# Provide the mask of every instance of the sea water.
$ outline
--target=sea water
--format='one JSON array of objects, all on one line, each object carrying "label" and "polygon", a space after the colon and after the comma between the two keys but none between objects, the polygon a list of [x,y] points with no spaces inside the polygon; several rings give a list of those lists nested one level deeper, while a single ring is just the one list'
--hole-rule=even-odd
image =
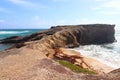
[{"label": "sea water", "polygon": [[[117,42],[112,43],[110,44],[94,45],[89,45],[81,46],[77,48],[72,49],[75,50],[79,52],[83,55],[96,59],[103,63],[107,64],[107,65],[112,67],[115,68],[120,68],[120,30],[116,30],[115,33],[115,37],[117,41]],[[7,29],[9,30],[5,29],[4,30],[0,30],[0,39],[2,39],[12,36],[24,36],[29,35],[36,32],[42,31],[44,29]],[[3,50],[8,48],[12,45],[10,44],[5,44],[7,45],[1,44],[0,45],[0,50]]]},{"label": "sea water", "polygon": [[109,44],[95,45],[89,45],[81,46],[77,48],[75,48],[73,49],[79,52],[83,55],[96,59],[101,62],[107,64],[107,65],[112,67],[116,69],[119,68],[120,68],[120,30],[116,30],[115,33],[115,37],[117,41],[118,42],[116,42]]},{"label": "sea water", "polygon": [[[0,29],[0,39],[2,39],[13,36],[24,36],[29,35],[33,33],[38,32],[46,29]],[[0,44],[0,50],[3,50],[8,48],[12,46],[12,44]]]}]

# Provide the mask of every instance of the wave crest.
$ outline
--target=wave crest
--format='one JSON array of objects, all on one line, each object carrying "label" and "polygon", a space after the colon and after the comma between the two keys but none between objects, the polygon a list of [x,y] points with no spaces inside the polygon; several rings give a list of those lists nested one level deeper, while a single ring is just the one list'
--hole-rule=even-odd
[{"label": "wave crest", "polygon": [[16,34],[27,33],[30,31],[26,30],[24,31],[0,31],[0,34]]},{"label": "wave crest", "polygon": [[112,44],[108,44],[104,45],[106,44],[102,45],[89,45],[81,46],[77,48],[72,49],[75,50],[81,53],[81,54],[86,56],[89,57],[93,58],[101,62],[106,64],[107,65],[112,67],[116,69],[120,67],[120,62],[119,64],[120,60],[120,55],[118,51],[116,49],[116,44],[118,43],[114,43]]}]

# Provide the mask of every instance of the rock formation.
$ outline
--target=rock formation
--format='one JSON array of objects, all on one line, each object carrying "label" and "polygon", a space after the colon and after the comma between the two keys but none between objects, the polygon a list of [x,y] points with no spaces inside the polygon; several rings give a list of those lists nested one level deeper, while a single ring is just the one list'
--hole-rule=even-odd
[{"label": "rock formation", "polygon": [[[12,47],[15,47],[7,50],[1,51],[0,52],[0,80],[119,80],[118,76],[119,72],[119,69],[117,73],[118,74],[111,77],[110,77],[113,73],[117,72],[115,71],[108,73],[108,72],[112,70],[112,69],[101,63],[97,61],[87,57],[80,55],[80,53],[70,50],[65,49],[65,47],[69,48],[74,47],[76,47],[80,45],[91,44],[96,44],[109,43],[114,42],[115,38],[114,37],[114,25],[98,24],[92,24],[90,25],[83,25],[59,26],[51,27],[51,29],[23,37],[16,36],[4,39],[0,41],[0,43],[6,44],[7,43],[17,43]],[[80,73],[80,74],[75,73],[54,61],[53,58],[65,60],[70,62],[81,67],[86,68],[90,70],[94,70],[101,73],[102,72],[106,72],[106,74],[102,75],[96,74],[98,75],[92,75]]]},{"label": "rock formation", "polygon": [[113,68],[109,67],[106,65],[102,63],[101,63],[98,61],[91,58],[90,58],[80,55],[80,53],[72,50],[70,50],[63,48],[57,48],[59,49],[55,49],[54,59],[55,57],[55,59],[64,60],[72,63],[73,64],[83,68],[85,68],[89,70],[93,71],[99,74],[102,74],[107,73],[113,70]]},{"label": "rock formation", "polygon": [[107,74],[108,75],[110,79],[115,80],[120,80],[120,68],[115,70],[114,70]]},{"label": "rock formation", "polygon": [[[0,52],[0,80],[36,80],[34,79],[41,80],[118,80],[120,79],[118,75],[120,74],[119,69],[117,72],[117,76],[116,73],[115,75],[116,71],[110,72],[109,74],[99,75],[92,75],[80,73],[78,74],[73,72],[69,69],[59,64],[52,59],[47,57],[45,54],[49,53],[48,52],[47,50],[44,50],[44,48],[39,49],[35,49],[35,45],[34,48],[26,47],[24,47],[16,49],[12,49]],[[76,52],[67,50],[65,49],[60,49],[65,51],[62,53],[66,53],[66,52],[74,55],[74,52],[77,56]],[[99,64],[94,66],[98,67],[96,66],[100,67]],[[106,66],[100,66],[104,68]],[[91,63],[91,60],[90,62],[87,63]],[[51,51],[49,51],[49,52],[53,52]],[[85,57],[83,56],[82,56],[83,58]],[[54,52],[54,49],[53,51]]]},{"label": "rock formation", "polygon": [[48,39],[48,40],[53,42],[54,46],[52,47],[70,47],[68,48],[72,47],[76,47],[80,45],[93,44],[97,44],[110,43],[114,42],[115,38],[114,37],[114,32],[115,34],[114,27],[115,25],[99,24],[92,24],[90,25],[71,25],[61,26],[57,26],[51,27],[51,29],[44,31],[32,34],[33,35],[29,35],[24,37],[19,37],[17,36],[4,39],[0,41],[0,43],[19,43],[19,45],[18,46],[16,44],[16,48],[17,47],[19,47],[20,43],[22,45],[26,45],[25,41],[26,42],[35,41],[44,39]]}]

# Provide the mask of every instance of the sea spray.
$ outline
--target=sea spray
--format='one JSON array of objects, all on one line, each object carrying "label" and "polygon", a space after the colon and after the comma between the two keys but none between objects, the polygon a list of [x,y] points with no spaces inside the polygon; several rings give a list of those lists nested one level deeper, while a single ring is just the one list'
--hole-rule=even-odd
[{"label": "sea spray", "polygon": [[24,31],[0,31],[0,34],[18,34],[30,32],[26,30]]},{"label": "sea spray", "polygon": [[116,30],[116,34],[115,35],[117,42],[116,42],[109,44],[95,45],[87,45],[81,46],[77,48],[72,49],[75,50],[79,52],[83,55],[93,58],[103,63],[107,64],[107,65],[112,67],[116,69],[116,68],[120,68],[120,30]]},{"label": "sea spray", "polygon": [[83,55],[96,59],[103,63],[107,64],[107,65],[112,67],[115,68],[119,68],[120,66],[120,62],[119,64],[120,60],[120,54],[115,51],[111,49],[106,48],[101,45],[89,45],[85,46],[80,46],[79,48],[75,48],[73,49],[79,52]]},{"label": "sea spray", "polygon": [[[0,39],[9,38],[7,37],[16,36],[24,36],[29,35],[33,33],[39,32],[43,30],[46,30],[44,29],[0,29]],[[6,49],[10,48],[12,45],[13,44],[0,44],[0,51]]]}]

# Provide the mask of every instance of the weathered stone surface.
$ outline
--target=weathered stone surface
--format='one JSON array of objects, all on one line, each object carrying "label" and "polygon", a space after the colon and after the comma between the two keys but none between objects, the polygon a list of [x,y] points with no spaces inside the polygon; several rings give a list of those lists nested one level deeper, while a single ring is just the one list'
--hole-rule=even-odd
[{"label": "weathered stone surface", "polygon": [[19,43],[19,40],[23,38],[22,36],[13,36],[11,37],[10,37],[0,40],[0,43],[4,43],[2,44],[7,43]]},{"label": "weathered stone surface", "polygon": [[[23,48],[15,49],[14,49],[3,51],[0,52],[0,80],[118,80],[120,79],[116,77],[118,76],[113,76],[115,77],[113,78],[109,77],[109,73],[108,75],[95,75],[81,74],[83,73],[78,74],[73,72],[67,68],[59,64],[53,60],[45,56],[47,55],[44,55],[48,53],[48,51],[43,49],[42,48],[38,50],[33,48],[21,47]],[[75,52],[73,51],[72,50],[71,55],[75,55],[72,53]],[[114,73],[112,74],[114,75]]]},{"label": "weathered stone surface", "polygon": [[39,40],[44,37],[47,36],[52,35],[56,32],[61,30],[61,28],[57,28],[55,29],[50,29],[39,32],[35,33],[32,34],[24,37],[18,36],[14,36],[0,40],[0,43],[21,43],[31,41]]},{"label": "weathered stone surface", "polygon": [[114,34],[115,33],[114,28],[115,25],[99,24],[92,24],[90,25],[74,25],[58,26],[52,27],[51,29],[44,31],[32,34],[33,35],[26,36],[22,38],[16,37],[12,37],[5,39],[1,40],[0,43],[15,43],[24,44],[26,42],[35,41],[45,39],[51,41],[55,45],[52,47],[78,47],[79,45],[92,44],[97,44],[110,43],[114,42],[115,39]]},{"label": "weathered stone surface", "polygon": [[[47,57],[47,54],[49,57],[49,53],[51,55],[57,52],[57,54],[59,53],[63,53],[67,55],[68,55],[68,57],[76,56],[79,60],[79,56],[84,58],[85,60],[84,56],[83,56],[78,53],[74,51],[68,50],[62,48],[60,52],[53,49],[50,49],[47,45],[44,44],[46,43],[42,44],[43,42],[41,43],[31,44],[28,46],[23,47],[18,49],[13,49],[2,51],[0,53],[0,79],[3,80],[9,79],[14,80],[36,80],[34,79],[41,80],[118,80],[120,79],[118,77],[113,74],[114,76],[114,78],[109,77],[109,73],[108,75],[101,76],[103,75],[93,75],[81,74],[77,74],[68,69],[67,69],[63,66],[59,65],[58,63]],[[91,61],[87,63],[87,61],[85,61],[88,65],[88,63],[92,64],[92,62]],[[101,65],[97,62],[99,65],[95,65],[94,67]],[[78,63],[79,65],[79,61],[77,59]],[[71,60],[70,58],[67,60]],[[101,66],[105,68],[103,65]],[[93,59],[92,61],[94,62]],[[117,77],[118,79],[116,79]],[[46,46],[43,46],[44,45]],[[81,61],[81,58],[80,59]]]},{"label": "weathered stone surface", "polygon": [[120,69],[115,69],[117,70],[114,70],[109,73],[108,74],[109,78],[111,78],[113,80],[120,80]]},{"label": "weathered stone surface", "polygon": [[[112,74],[114,73],[114,71],[108,74],[100,75],[99,75],[77,74],[68,69],[54,61],[55,60],[52,60],[54,57],[66,60],[71,62],[84,68],[87,68],[94,69],[102,72],[102,68],[99,66],[106,67],[106,65],[100,65],[98,62],[80,55],[80,54],[74,51],[64,49],[60,49],[60,47],[74,47],[78,46],[82,44],[98,44],[105,43],[114,42],[114,25],[95,24],[93,25],[87,25],[67,26],[62,26],[52,27],[51,29],[37,33],[35,33],[31,35],[23,37],[12,37],[7,39],[1,40],[1,43],[16,43],[18,44],[14,46],[18,48],[7,49],[9,50],[0,51],[0,80],[120,80],[119,77],[117,77],[119,73],[116,75]],[[94,64],[95,65],[91,68],[92,64]],[[103,71],[104,70],[107,70],[107,68],[105,69],[103,67]],[[109,77],[112,75],[113,75],[113,77]],[[61,56],[62,58],[58,57]],[[97,65],[97,68],[95,68],[96,67]]]},{"label": "weathered stone surface", "polygon": [[91,58],[80,55],[80,53],[73,50],[69,50],[64,48],[57,48],[59,49],[55,49],[55,51],[54,58],[62,60],[65,60],[74,64],[80,67],[93,71],[99,74],[102,74],[107,73],[113,70],[113,68],[112,67],[108,67],[108,66],[98,61]]}]

